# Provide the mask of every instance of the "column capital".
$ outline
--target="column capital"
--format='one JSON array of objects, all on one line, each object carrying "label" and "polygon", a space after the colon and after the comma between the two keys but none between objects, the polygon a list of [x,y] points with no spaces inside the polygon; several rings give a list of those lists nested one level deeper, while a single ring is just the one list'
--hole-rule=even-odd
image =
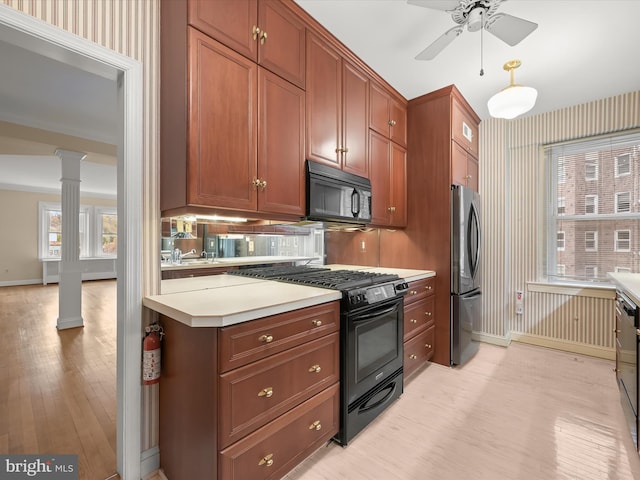
[{"label": "column capital", "polygon": [[85,159],[87,155],[86,153],[62,149],[56,149],[55,153],[61,160],[61,168],[62,176],[61,181],[65,181],[80,182],[80,162]]},{"label": "column capital", "polygon": [[87,153],[57,148],[59,149],[54,150],[56,155],[63,160],[74,160],[81,161],[85,159],[87,155]]}]

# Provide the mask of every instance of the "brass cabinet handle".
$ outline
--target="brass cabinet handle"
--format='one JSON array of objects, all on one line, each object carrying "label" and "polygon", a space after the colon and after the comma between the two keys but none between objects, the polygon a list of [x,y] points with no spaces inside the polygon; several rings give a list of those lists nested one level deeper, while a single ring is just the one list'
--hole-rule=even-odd
[{"label": "brass cabinet handle", "polygon": [[267,387],[263,389],[258,393],[259,398],[260,397],[262,397],[271,398],[273,395],[273,388],[271,387]]},{"label": "brass cabinet handle", "polygon": [[415,324],[418,322],[417,320],[412,318],[412,319],[409,320],[410,323]]},{"label": "brass cabinet handle", "polygon": [[267,181],[265,180],[261,180],[263,181],[259,182],[259,187],[263,190],[265,189],[267,185]]},{"label": "brass cabinet handle", "polygon": [[322,325],[322,321],[317,319],[312,321],[312,325],[316,326],[317,327],[318,327]]},{"label": "brass cabinet handle", "polygon": [[425,346],[427,349],[431,349],[432,347],[432,345],[430,344],[425,344]]},{"label": "brass cabinet handle", "polygon": [[253,186],[255,187],[259,187],[261,183],[259,179],[255,178],[253,178],[252,183]]},{"label": "brass cabinet handle", "polygon": [[260,43],[262,46],[267,38],[267,32],[263,31],[262,31],[260,35]]},{"label": "brass cabinet handle", "polygon": [[389,120],[388,123],[389,126],[395,126],[397,122],[394,120]]},{"label": "brass cabinet handle", "polygon": [[272,335],[266,335],[266,334],[261,336],[257,339],[261,342],[269,343],[273,341],[273,339],[274,339]]},{"label": "brass cabinet handle", "polygon": [[425,315],[429,317],[433,315],[432,314],[431,312],[425,312]]},{"label": "brass cabinet handle", "polygon": [[410,356],[409,354],[409,358],[413,360],[417,359],[417,356],[415,354],[411,354]]},{"label": "brass cabinet handle", "polygon": [[309,426],[309,430],[321,430],[322,427],[320,422],[319,420],[316,420]]},{"label": "brass cabinet handle", "polygon": [[260,34],[260,30],[255,24],[252,29],[253,39],[254,40],[256,40],[259,34]]},{"label": "brass cabinet handle", "polygon": [[312,366],[308,369],[309,372],[314,373],[318,373],[321,371],[321,367],[317,364]]},{"label": "brass cabinet handle", "polygon": [[432,291],[432,287],[431,285],[427,285],[425,288],[425,289],[430,291],[431,289]]},{"label": "brass cabinet handle", "polygon": [[410,293],[408,294],[412,295],[416,295],[418,292],[414,290],[412,290],[408,292]]},{"label": "brass cabinet handle", "polygon": [[268,454],[260,460],[258,464],[259,466],[263,466],[264,465],[268,467],[272,466],[274,462],[273,458],[273,454]]}]

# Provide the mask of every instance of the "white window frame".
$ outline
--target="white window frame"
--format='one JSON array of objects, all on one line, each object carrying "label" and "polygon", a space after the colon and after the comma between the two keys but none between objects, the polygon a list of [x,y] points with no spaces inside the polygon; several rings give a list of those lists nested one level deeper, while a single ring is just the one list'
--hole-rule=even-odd
[{"label": "white window frame", "polygon": [[556,274],[559,276],[565,276],[566,274],[566,265],[562,264],[557,264],[556,267]]},{"label": "white window frame", "polygon": [[[598,232],[596,231],[586,231],[584,232],[585,236],[585,251],[588,252],[597,252],[598,250]],[[593,247],[588,248],[587,245],[589,241],[587,237],[588,237],[588,234],[593,234],[593,239],[591,240],[593,243]]]},{"label": "white window frame", "polygon": [[[585,162],[585,181],[591,181],[598,180],[599,170],[599,166],[598,161],[599,160],[595,159],[593,160],[589,160]],[[593,176],[589,176],[588,173],[588,167],[591,167],[589,166],[593,166]]]},{"label": "white window frame", "polygon": [[559,159],[558,157],[557,170],[557,182],[558,184],[562,184],[566,183],[566,168],[564,158],[560,157]]},{"label": "white window frame", "polygon": [[[557,231],[556,235],[557,247],[557,251],[563,251],[565,250],[566,240],[566,235],[565,231]],[[560,246],[560,242],[562,242],[562,246]]]},{"label": "white window frame", "polygon": [[[598,267],[595,265],[585,265],[585,278],[593,280],[598,278]],[[590,275],[590,269],[592,273]]]},{"label": "white window frame", "polygon": [[117,207],[106,207],[96,206],[94,209],[94,223],[93,250],[95,257],[104,258],[117,258],[117,254],[107,254],[103,253],[102,242],[102,215],[117,215]]},{"label": "white window frame", "polygon": [[[614,230],[614,252],[631,252],[631,230],[627,229],[622,230]],[[621,240],[619,237],[621,232],[626,232],[628,235],[628,239]],[[620,242],[628,242],[627,248],[620,248]]]},{"label": "white window frame", "polygon": [[631,273],[631,269],[628,267],[622,267],[616,266],[615,268],[615,272],[618,273]]},{"label": "white window frame", "polygon": [[[620,177],[632,174],[631,173],[631,154],[627,153],[615,157],[614,166],[614,173],[615,177]],[[620,159],[624,157],[626,158],[626,167],[627,171],[620,173]]]},{"label": "white window frame", "polygon": [[[592,194],[588,194],[590,195],[585,195],[585,215],[597,215],[598,213],[598,195]],[[592,199],[593,201],[593,212],[589,212],[587,211],[587,207],[589,204],[588,199]]]},{"label": "white window frame", "polygon": [[[627,191],[625,192],[616,192],[615,195],[615,203],[614,207],[615,209],[615,213],[630,213],[631,211],[631,193]],[[619,205],[620,207],[620,200],[618,199],[624,195],[628,196],[627,206],[628,204],[628,209],[626,210],[620,210]]]}]

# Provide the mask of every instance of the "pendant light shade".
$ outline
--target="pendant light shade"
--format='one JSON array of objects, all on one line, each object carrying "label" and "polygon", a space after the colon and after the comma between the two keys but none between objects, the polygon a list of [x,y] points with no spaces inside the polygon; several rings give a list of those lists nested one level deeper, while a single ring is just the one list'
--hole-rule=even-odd
[{"label": "pendant light shade", "polygon": [[488,102],[488,107],[490,115],[497,118],[512,119],[527,112],[534,107],[537,96],[537,91],[533,88],[514,84],[514,75],[513,70],[521,65],[520,60],[513,60],[506,63],[503,68],[510,72],[510,85],[490,98]]}]

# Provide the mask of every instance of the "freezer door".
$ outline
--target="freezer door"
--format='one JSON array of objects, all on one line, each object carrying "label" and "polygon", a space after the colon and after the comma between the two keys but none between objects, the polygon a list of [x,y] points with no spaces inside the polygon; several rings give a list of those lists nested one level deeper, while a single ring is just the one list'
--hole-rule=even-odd
[{"label": "freezer door", "polygon": [[482,295],[480,289],[463,295],[451,295],[451,365],[461,365],[468,361],[477,352],[478,346],[478,342],[472,340],[472,331],[479,329],[482,310]]},{"label": "freezer door", "polygon": [[477,192],[462,186],[452,186],[452,214],[451,237],[452,244],[451,265],[451,293],[460,294],[472,291],[480,287],[480,270],[481,232],[480,197]]}]

